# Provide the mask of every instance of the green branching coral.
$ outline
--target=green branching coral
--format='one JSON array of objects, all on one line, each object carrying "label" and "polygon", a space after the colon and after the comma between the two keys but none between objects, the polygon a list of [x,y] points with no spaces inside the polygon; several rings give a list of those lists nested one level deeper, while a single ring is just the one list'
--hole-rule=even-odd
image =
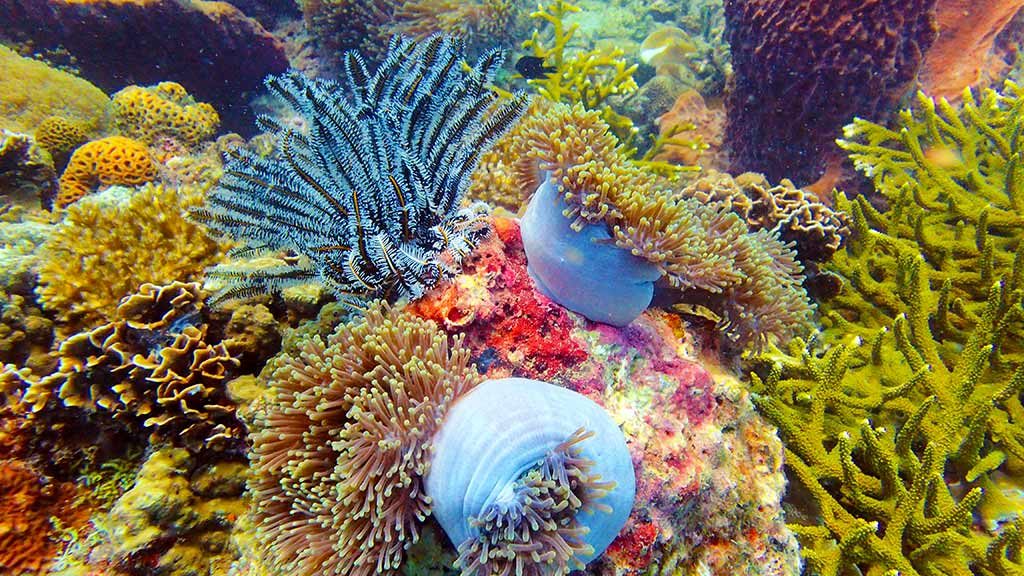
[{"label": "green branching coral", "polygon": [[[854,202],[840,196],[837,207],[852,214],[856,234],[848,250],[833,261],[833,268],[849,281],[850,287],[826,308],[828,323],[844,331],[871,330],[885,325],[900,312],[901,303],[892,289],[898,280],[896,261],[902,252],[923,254],[931,288],[940,294],[935,320],[936,337],[950,345],[963,345],[985,309],[989,290],[995,279],[1006,278],[1000,304],[1005,310],[1020,305],[1024,281],[1024,170],[1021,164],[1024,153],[1020,133],[1024,123],[1021,88],[1008,82],[1003,93],[987,89],[978,98],[965,91],[962,110],[956,110],[944,100],[937,102],[919,94],[916,109],[901,112],[896,130],[858,119],[844,130],[846,139],[838,143],[849,152],[857,168],[872,178],[876,188],[888,201],[890,209],[883,214],[860,197]],[[999,330],[1013,335],[997,353],[1003,362],[1019,363],[1023,357],[1024,325],[1019,318],[1010,318]]]},{"label": "green branching coral", "polygon": [[530,51],[532,55],[540,58],[555,71],[541,78],[529,80],[541,96],[553,102],[572,104],[580,103],[587,109],[600,111],[602,117],[620,138],[630,138],[635,131],[631,120],[613,110],[607,103],[610,96],[635,92],[638,87],[632,75],[637,68],[637,64],[629,65],[622,57],[624,52],[617,48],[609,50],[603,49],[580,50],[570,49],[569,44],[578,28],[577,24],[567,24],[563,21],[569,14],[580,11],[579,7],[564,0],[553,0],[551,4],[541,5],[529,16],[533,19],[551,24],[550,38],[545,41],[540,30],[535,29],[531,38],[522,43],[522,48]]},{"label": "green branching coral", "polygon": [[1002,497],[991,476],[1024,464],[1024,413],[1019,396],[1024,388],[1024,366],[1018,366],[1009,378],[997,377],[991,361],[1002,340],[995,337],[1006,318],[1001,299],[1005,286],[997,282],[991,289],[976,327],[971,332],[956,362],[947,367],[928,322],[936,301],[920,258],[906,254],[899,259],[900,290],[898,296],[905,308],[889,329],[881,329],[871,338],[832,347],[818,357],[800,340],[793,342],[788,353],[761,357],[770,367],[765,378],[752,375],[756,406],[780,429],[791,477],[806,489],[808,503],[822,524],[817,526],[792,526],[802,540],[804,557],[812,574],[989,575],[1020,574],[1024,569],[1024,520],[1014,508],[998,509]]},{"label": "green branching coral", "polygon": [[752,377],[759,408],[778,427],[786,447],[788,468],[804,492],[791,492],[793,502],[817,519],[819,526],[794,526],[802,538],[808,566],[814,574],[993,575],[1024,574],[1024,520],[1014,499],[1024,464],[1024,305],[1024,259],[1020,130],[1022,126],[1020,88],[1008,82],[1004,92],[965,93],[962,111],[919,94],[915,110],[902,112],[895,130],[860,120],[847,127],[841,143],[890,206],[881,212],[864,199],[837,198],[837,207],[852,216],[852,239],[829,266],[846,281],[840,296],[823,304],[824,341],[833,345],[817,355],[814,346],[795,341],[787,352],[761,356],[766,371]]}]

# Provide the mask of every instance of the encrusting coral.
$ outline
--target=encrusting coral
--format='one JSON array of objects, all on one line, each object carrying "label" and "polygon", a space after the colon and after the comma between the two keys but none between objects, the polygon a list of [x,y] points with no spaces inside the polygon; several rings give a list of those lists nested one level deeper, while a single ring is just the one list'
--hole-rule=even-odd
[{"label": "encrusting coral", "polygon": [[193,148],[214,136],[220,123],[216,110],[208,103],[195,101],[180,84],[173,82],[164,82],[152,87],[129,86],[112,95],[112,108],[116,126],[123,135],[151,146],[162,138],[170,138]]},{"label": "encrusting coral", "polygon": [[216,299],[244,298],[318,280],[341,298],[377,297],[414,298],[456,271],[459,262],[487,232],[481,225],[482,205],[463,206],[461,202],[481,154],[517,119],[526,106],[523,94],[502,101],[487,87],[503,60],[500,51],[492,49],[467,70],[459,66],[463,43],[450,37],[434,36],[420,43],[394,36],[386,58],[371,75],[358,52],[347,53],[342,84],[306,78],[297,73],[268,79],[268,86],[306,119],[308,133],[264,117],[263,122],[276,137],[280,155],[268,159],[241,149],[208,199],[207,207],[191,211],[194,219],[247,242],[235,253],[240,256],[266,255],[291,249],[301,257],[294,263],[270,269],[223,268],[210,274],[228,281]]},{"label": "encrusting coral", "polygon": [[76,149],[72,155],[60,179],[60,187],[56,200],[56,206],[63,208],[80,199],[98,186],[123,185],[140,185],[153,180],[158,172],[146,146],[138,141],[119,136],[113,136],[90,142]]},{"label": "encrusting coral", "polygon": [[459,337],[451,340],[432,322],[419,319],[383,304],[372,304],[358,321],[341,325],[325,340],[316,335],[301,342],[298,353],[282,355],[271,361],[272,395],[254,423],[251,490],[256,507],[259,534],[269,563],[294,576],[394,574],[399,569],[405,547],[418,539],[421,522],[430,514],[431,504],[423,489],[433,435],[451,404],[480,380]]},{"label": "encrusting coral", "polygon": [[63,220],[55,226],[41,249],[38,267],[39,283],[36,292],[43,307],[53,313],[66,331],[97,324],[112,316],[120,300],[147,282],[162,284],[178,280],[186,281],[197,278],[205,268],[217,262],[223,254],[223,245],[210,237],[205,229],[183,217],[185,211],[202,203],[206,195],[200,190],[188,187],[175,188],[147,185],[136,191],[113,188],[103,193],[90,195],[69,206]]},{"label": "encrusting coral", "polygon": [[673,195],[656,175],[629,161],[597,111],[587,111],[581,106],[554,105],[546,112],[525,117],[510,152],[520,192],[527,196],[537,190],[545,178],[550,178],[567,205],[564,215],[577,230],[588,224],[606,225],[616,246],[658,266],[675,289],[699,292],[702,304],[710,299],[722,329],[738,347],[756,346],[768,339],[784,339],[808,330],[812,308],[800,284],[802,269],[790,247],[777,239],[768,229],[750,231],[739,217],[724,208]]},{"label": "encrusting coral", "polygon": [[56,372],[37,380],[27,379],[20,402],[22,408],[36,412],[43,410],[51,400],[59,400],[66,406],[96,412],[105,411],[127,426],[150,431],[150,442],[169,442],[185,446],[193,451],[214,448],[237,447],[245,431],[234,415],[234,405],[226,394],[226,380],[239,364],[224,342],[210,342],[208,326],[202,319],[203,294],[198,284],[176,282],[165,286],[146,284],[119,305],[112,321],[63,340],[56,353],[60,362]]},{"label": "encrusting coral", "polygon": [[23,57],[7,47],[0,45],[0,127],[10,130],[31,133],[50,116],[60,116],[82,124],[87,131],[100,131],[108,125],[107,110],[110,101],[101,90],[88,82],[65,72],[50,67],[44,62]]}]

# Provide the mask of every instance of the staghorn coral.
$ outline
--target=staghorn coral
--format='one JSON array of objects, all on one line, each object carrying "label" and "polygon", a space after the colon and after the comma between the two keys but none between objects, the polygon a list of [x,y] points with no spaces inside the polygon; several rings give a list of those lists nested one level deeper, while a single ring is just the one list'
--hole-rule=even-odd
[{"label": "staghorn coral", "polygon": [[1020,404],[1024,385],[1024,364],[1018,364],[1008,377],[994,356],[1007,337],[999,327],[1022,311],[1003,308],[1004,284],[993,285],[980,319],[955,357],[934,336],[928,321],[938,300],[928,287],[928,273],[921,256],[905,253],[899,262],[901,280],[898,293],[904,312],[872,337],[830,347],[819,357],[797,339],[786,354],[779,353],[763,358],[771,367],[765,377],[752,376],[757,408],[779,428],[792,477],[806,489],[806,501],[820,521],[818,525],[792,525],[803,542],[803,554],[812,573],[832,576],[855,570],[867,574],[895,571],[908,576],[923,574],[1016,574],[1024,570],[1024,524],[1018,507],[1007,502],[996,480],[1001,470],[1018,470],[1024,456],[1024,407]]},{"label": "staghorn coral", "polygon": [[454,271],[487,229],[481,228],[481,205],[460,205],[480,156],[517,119],[525,107],[524,95],[501,101],[486,87],[502,62],[501,52],[492,50],[466,71],[458,65],[462,42],[436,35],[420,43],[394,37],[385,60],[371,76],[358,52],[347,53],[343,84],[307,79],[297,73],[270,79],[267,84],[310,124],[306,132],[263,118],[278,140],[281,156],[267,159],[242,149],[202,209],[192,211],[193,218],[248,242],[237,255],[261,255],[289,249],[301,256],[296,263],[270,269],[225,268],[211,273],[229,282],[216,299],[243,298],[317,280],[342,299],[370,296],[414,299]]},{"label": "staghorn coral", "polygon": [[140,185],[153,180],[157,173],[155,165],[146,146],[134,140],[118,136],[113,136],[90,142],[78,148],[71,157],[60,179],[60,187],[55,206],[63,208],[85,196],[97,186],[124,185]]},{"label": "staghorn coral", "polygon": [[79,123],[90,133],[102,131],[109,123],[106,111],[110,101],[101,90],[87,81],[50,67],[43,62],[23,57],[5,46],[0,45],[0,127],[10,130],[31,133],[50,116],[60,116]]},{"label": "staghorn coral", "polygon": [[145,283],[167,283],[177,280],[187,281],[199,277],[204,269],[221,258],[224,246],[211,238],[203,227],[190,222],[182,216],[185,211],[202,203],[205,198],[200,190],[184,187],[178,189],[149,185],[134,192],[113,188],[103,193],[91,195],[69,206],[63,220],[56,225],[41,249],[38,267],[39,283],[36,292],[44,309],[54,314],[65,330],[73,330],[79,326],[95,325],[112,316],[120,300]]},{"label": "staghorn coral", "polygon": [[607,102],[611,96],[630,94],[639,88],[633,77],[638,65],[627,63],[622,57],[624,53],[620,48],[583,50],[570,49],[569,45],[578,28],[578,24],[568,24],[564,21],[569,15],[580,11],[579,7],[564,0],[554,0],[549,4],[539,4],[537,10],[530,14],[530,18],[551,26],[550,33],[536,29],[522,47],[554,69],[552,73],[539,78],[529,79],[528,83],[536,88],[539,94],[553,103],[582,104],[585,108],[600,111],[603,118],[621,138],[630,138],[636,133],[631,120],[612,109]]},{"label": "staghorn coral", "polygon": [[214,136],[220,123],[219,116],[213,106],[204,102],[196,102],[179,83],[172,82],[163,82],[151,87],[129,86],[112,95],[112,108],[116,126],[123,135],[135,139],[148,145],[152,145],[162,138],[170,138],[193,148]]},{"label": "staghorn coral", "polygon": [[97,412],[105,411],[127,426],[150,431],[150,442],[169,442],[183,445],[196,452],[208,448],[219,449],[236,445],[244,434],[244,429],[234,415],[234,405],[227,397],[225,382],[238,364],[224,342],[213,343],[208,340],[208,326],[202,319],[203,294],[198,283],[175,282],[164,287],[146,283],[119,305],[112,321],[91,330],[73,335],[62,342],[56,352],[61,362],[53,374],[28,383],[21,400],[25,408],[38,413],[53,399],[58,399],[66,406]]},{"label": "staghorn coral", "polygon": [[738,347],[756,346],[770,338],[784,339],[808,329],[812,308],[800,284],[802,269],[790,247],[765,230],[750,231],[738,217],[722,207],[707,205],[694,199],[674,197],[654,175],[628,160],[596,111],[586,111],[580,106],[555,105],[546,113],[525,118],[512,155],[520,190],[528,194],[536,190],[545,176],[554,182],[568,207],[564,213],[576,231],[589,224],[606,225],[617,246],[660,267],[671,286],[691,293],[682,296],[712,305],[722,329]]},{"label": "staghorn coral", "polygon": [[[1002,93],[988,89],[978,96],[965,91],[962,110],[956,110],[943,99],[936,102],[919,93],[916,108],[901,112],[898,124],[891,129],[859,119],[845,129],[840,145],[849,151],[856,167],[871,177],[878,192],[888,200],[891,209],[882,213],[862,199],[838,198],[840,208],[852,214],[855,237],[850,250],[838,255],[831,267],[849,281],[849,287],[828,307],[826,320],[835,325],[853,322],[849,329],[873,330],[888,324],[902,310],[893,288],[898,282],[896,261],[902,252],[921,253],[930,269],[928,280],[940,296],[936,333],[944,341],[963,343],[985,308],[991,283],[1000,278],[1010,278],[1019,291],[1024,263],[1024,215],[1020,161],[1022,146],[1018,133],[1024,125],[1022,89],[1009,82]],[[1010,322],[1004,329],[1024,339],[1024,322]],[[1006,307],[1016,306],[1022,296],[1012,289],[1006,293]],[[1021,353],[1021,346],[1012,346],[1003,353]]]},{"label": "staghorn coral", "polygon": [[380,303],[371,305],[360,320],[341,325],[326,340],[316,336],[303,340],[295,354],[283,354],[271,362],[272,396],[259,414],[252,437],[254,475],[249,485],[255,503],[259,535],[268,562],[284,573],[299,575],[347,575],[394,574],[400,567],[405,546],[418,540],[420,522],[430,514],[431,505],[423,490],[433,435],[451,404],[480,380],[458,338],[451,340],[433,324]]},{"label": "staghorn coral", "polygon": [[761,171],[772,181],[790,178],[800,185],[810,184],[821,176],[827,164],[840,158],[833,141],[836,131],[856,115],[875,120],[883,119],[914,79],[923,56],[937,36],[934,12],[936,0],[839,0],[725,0],[726,34],[731,48],[735,81],[727,99],[729,120],[725,137],[732,150],[732,172]]}]

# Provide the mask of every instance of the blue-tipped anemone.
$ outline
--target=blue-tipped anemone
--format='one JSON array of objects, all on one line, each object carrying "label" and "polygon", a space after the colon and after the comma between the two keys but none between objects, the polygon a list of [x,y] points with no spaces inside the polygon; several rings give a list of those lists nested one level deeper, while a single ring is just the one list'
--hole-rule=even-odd
[{"label": "blue-tipped anemone", "polygon": [[424,486],[433,504],[433,513],[459,551],[459,565],[465,575],[518,574],[528,576],[551,576],[567,574],[600,555],[618,534],[631,512],[635,493],[634,468],[622,432],[600,405],[573,391],[540,381],[517,378],[484,381],[453,405],[434,442],[434,456]]},{"label": "blue-tipped anemone", "polygon": [[521,221],[522,238],[528,262],[528,270],[540,291],[559,304],[592,320],[616,326],[625,326],[641,314],[651,303],[654,282],[663,274],[657,266],[615,245],[604,224],[587,224],[578,232],[572,229],[570,220],[562,214],[567,207],[550,178],[546,177],[532,198]]}]

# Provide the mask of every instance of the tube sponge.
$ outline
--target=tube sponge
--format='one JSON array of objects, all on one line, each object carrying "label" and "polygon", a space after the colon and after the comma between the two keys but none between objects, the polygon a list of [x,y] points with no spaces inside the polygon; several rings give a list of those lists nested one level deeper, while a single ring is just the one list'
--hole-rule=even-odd
[{"label": "tube sponge", "polygon": [[586,224],[577,233],[563,214],[569,208],[550,178],[545,177],[531,200],[523,217],[521,227],[523,243],[528,262],[528,270],[540,291],[559,304],[592,320],[616,326],[626,326],[647,308],[653,296],[653,283],[663,274],[656,265],[616,246],[604,223]]}]

